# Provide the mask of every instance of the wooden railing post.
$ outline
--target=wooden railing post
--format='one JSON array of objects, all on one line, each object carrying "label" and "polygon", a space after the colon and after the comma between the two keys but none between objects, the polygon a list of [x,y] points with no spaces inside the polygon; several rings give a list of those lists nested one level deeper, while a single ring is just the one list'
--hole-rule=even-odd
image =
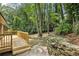
[{"label": "wooden railing post", "polygon": [[11,35],[11,49],[13,55],[13,45],[12,34]]}]

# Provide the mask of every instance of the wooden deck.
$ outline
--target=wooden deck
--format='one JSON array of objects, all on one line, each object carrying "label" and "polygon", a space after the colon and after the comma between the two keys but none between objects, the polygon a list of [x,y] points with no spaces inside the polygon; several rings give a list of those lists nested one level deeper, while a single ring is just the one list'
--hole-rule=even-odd
[{"label": "wooden deck", "polygon": [[[30,45],[25,40],[19,37],[17,35],[14,35],[12,36],[12,47],[11,47],[11,41],[9,39],[6,41],[6,45],[5,46],[8,46],[4,48],[2,48],[4,45],[3,43],[5,43],[5,41],[4,40],[2,40],[2,42],[0,42],[0,45],[2,45],[2,47],[0,48],[0,53],[3,53],[4,52],[12,51],[12,53],[14,55],[21,53],[28,50],[30,50],[31,48]],[[3,39],[4,39],[4,38]],[[2,44],[3,44],[3,45]]]}]

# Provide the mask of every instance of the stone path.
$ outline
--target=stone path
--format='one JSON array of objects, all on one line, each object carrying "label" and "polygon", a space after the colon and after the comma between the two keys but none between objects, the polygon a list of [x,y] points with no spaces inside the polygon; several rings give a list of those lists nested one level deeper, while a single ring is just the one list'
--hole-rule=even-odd
[{"label": "stone path", "polygon": [[35,45],[35,47],[34,45],[30,51],[27,51],[23,53],[18,55],[19,56],[48,56],[48,54],[49,56],[48,51],[46,46]]}]

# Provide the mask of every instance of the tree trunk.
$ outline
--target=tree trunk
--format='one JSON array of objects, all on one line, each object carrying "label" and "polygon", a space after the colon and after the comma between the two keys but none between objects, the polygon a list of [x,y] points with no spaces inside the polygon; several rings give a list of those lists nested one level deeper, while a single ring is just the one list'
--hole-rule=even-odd
[{"label": "tree trunk", "polygon": [[63,4],[60,4],[61,10],[61,16],[63,22],[64,17],[63,8]]},{"label": "tree trunk", "polygon": [[49,4],[47,2],[46,6],[46,10],[45,14],[46,12],[46,16],[47,26],[47,31],[49,35]]},{"label": "tree trunk", "polygon": [[38,23],[38,13],[36,3],[35,6],[35,12],[36,10],[35,15],[37,15],[36,18],[36,26],[38,34],[39,34],[39,30]]},{"label": "tree trunk", "polygon": [[54,4],[55,12],[55,13],[59,12],[57,11],[58,7],[57,9],[57,3]]},{"label": "tree trunk", "polygon": [[39,37],[42,37],[42,16],[40,4],[39,2],[37,5],[36,3],[37,13],[38,19],[38,23],[39,33]]}]

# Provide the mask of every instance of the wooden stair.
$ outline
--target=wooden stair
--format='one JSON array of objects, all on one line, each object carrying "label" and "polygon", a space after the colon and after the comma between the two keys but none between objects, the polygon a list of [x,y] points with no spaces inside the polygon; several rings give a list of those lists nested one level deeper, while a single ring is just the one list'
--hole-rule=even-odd
[{"label": "wooden stair", "polygon": [[14,40],[13,43],[13,47],[12,45],[13,49],[12,51],[14,56],[15,55],[22,53],[31,49],[31,47],[24,39],[17,37],[12,40]]},{"label": "wooden stair", "polygon": [[25,47],[27,46],[23,47],[17,47],[17,48],[13,50],[13,55],[16,55],[27,51],[31,49],[31,47]]}]

